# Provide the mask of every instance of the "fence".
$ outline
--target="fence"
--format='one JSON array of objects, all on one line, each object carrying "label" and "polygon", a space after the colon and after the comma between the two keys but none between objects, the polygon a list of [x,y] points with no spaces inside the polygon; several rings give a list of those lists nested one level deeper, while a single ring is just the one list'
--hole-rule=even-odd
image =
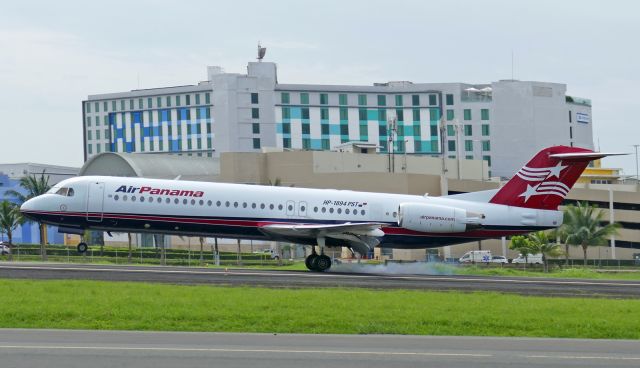
[{"label": "fence", "polygon": [[[216,255],[214,249],[205,249],[201,254],[199,249],[195,250],[169,249],[164,249],[164,260],[162,250],[158,248],[133,248],[130,258],[128,248],[105,247],[101,249],[99,246],[90,246],[86,253],[80,255],[74,247],[48,245],[46,248],[47,260],[53,262],[82,263],[144,264],[185,266],[216,265]],[[292,262],[272,259],[270,253],[242,253],[238,257],[238,253],[228,252],[220,252],[218,256],[218,265],[238,265],[248,266],[287,265]],[[12,246],[12,257],[14,261],[38,261],[42,259],[39,245],[16,245]],[[7,254],[1,259],[8,259]]]}]

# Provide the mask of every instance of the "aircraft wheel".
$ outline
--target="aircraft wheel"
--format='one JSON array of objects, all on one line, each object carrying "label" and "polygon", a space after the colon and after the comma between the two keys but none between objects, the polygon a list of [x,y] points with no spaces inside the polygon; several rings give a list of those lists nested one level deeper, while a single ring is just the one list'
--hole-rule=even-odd
[{"label": "aircraft wheel", "polygon": [[305,264],[308,269],[312,271],[315,271],[314,262],[317,259],[318,255],[314,253],[310,254],[312,255],[307,256],[305,260]]},{"label": "aircraft wheel", "polygon": [[88,249],[88,247],[86,243],[82,242],[77,245],[77,252],[83,254],[81,253],[85,253]]},{"label": "aircraft wheel", "polygon": [[331,262],[332,264],[330,257],[327,256],[323,254],[321,255],[320,255],[313,261],[313,265],[316,271],[322,272],[328,270],[331,266]]}]

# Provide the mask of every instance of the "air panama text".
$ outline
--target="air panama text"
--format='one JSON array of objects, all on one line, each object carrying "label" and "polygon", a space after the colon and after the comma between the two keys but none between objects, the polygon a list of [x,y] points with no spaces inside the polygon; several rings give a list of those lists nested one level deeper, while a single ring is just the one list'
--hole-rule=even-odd
[{"label": "air panama text", "polygon": [[173,189],[155,188],[147,186],[137,187],[122,185],[114,192],[146,194],[144,193],[155,195],[183,196],[190,197],[203,197],[205,193],[201,191],[183,190]]}]

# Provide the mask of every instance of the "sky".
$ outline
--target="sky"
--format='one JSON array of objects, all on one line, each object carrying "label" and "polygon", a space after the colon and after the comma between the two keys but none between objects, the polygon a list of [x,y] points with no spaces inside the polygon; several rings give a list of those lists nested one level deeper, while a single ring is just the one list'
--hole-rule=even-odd
[{"label": "sky", "polygon": [[228,72],[246,72],[246,62],[254,60],[258,41],[268,48],[265,60],[277,62],[279,83],[362,84],[391,81],[484,83],[511,78],[513,53],[515,79],[566,83],[568,95],[591,98],[594,144],[605,152],[628,152],[632,155],[604,159],[605,166],[622,168],[627,175],[637,174],[633,144],[640,144],[640,122],[636,122],[640,87],[639,65],[640,1],[541,0],[423,1],[334,0],[312,1],[209,1],[116,0],[104,1],[0,1],[0,163],[34,162],[80,167],[83,163],[81,101],[91,94],[196,83],[206,79],[206,65],[220,65]]}]

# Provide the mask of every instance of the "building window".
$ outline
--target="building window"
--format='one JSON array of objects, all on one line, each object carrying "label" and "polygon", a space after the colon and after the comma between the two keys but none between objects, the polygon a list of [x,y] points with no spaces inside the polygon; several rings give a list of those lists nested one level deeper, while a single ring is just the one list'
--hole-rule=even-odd
[{"label": "building window", "polygon": [[481,109],[481,120],[489,120],[489,109]]},{"label": "building window", "polygon": [[259,108],[252,108],[251,111],[251,115],[253,119],[259,119]]},{"label": "building window", "polygon": [[92,120],[90,116],[86,118],[86,123],[87,127],[90,127],[92,124]]},{"label": "building window", "polygon": [[378,120],[381,121],[387,121],[387,113],[386,109],[378,109]]},{"label": "building window", "polygon": [[420,104],[420,96],[418,95],[412,95],[412,105],[415,106],[419,106]]},{"label": "building window", "polygon": [[420,121],[420,110],[418,109],[413,109],[413,122]]},{"label": "building window", "polygon": [[429,104],[430,106],[434,106],[437,105],[437,96],[433,94],[430,94],[429,97]]},{"label": "building window", "polygon": [[303,104],[309,104],[309,94],[307,93],[300,93],[300,103]]},{"label": "building window", "polygon": [[465,150],[468,151],[473,151],[473,141],[471,140],[465,140]]},{"label": "building window", "polygon": [[140,98],[138,100],[138,109],[143,109],[143,100],[144,99]]},{"label": "building window", "polygon": [[99,104],[100,103],[96,102],[94,104],[94,109],[97,114],[100,110],[99,109]]},{"label": "building window", "polygon": [[171,96],[166,96],[166,105],[167,107],[171,107]]},{"label": "building window", "polygon": [[348,121],[348,109],[346,108],[340,108],[340,120],[343,121]]},{"label": "building window", "polygon": [[282,110],[282,118],[285,119],[290,119],[291,115],[290,110],[291,109],[287,107],[283,107]]},{"label": "building window", "polygon": [[90,103],[86,103],[85,105],[86,107],[86,111],[87,113],[91,113],[91,105]]},{"label": "building window", "polygon": [[361,95],[358,95],[358,105],[362,106],[366,106],[367,104],[367,95],[363,94],[359,94]]},{"label": "building window", "polygon": [[404,120],[404,110],[402,109],[396,109],[396,113],[397,121],[403,122]]},{"label": "building window", "polygon": [[310,134],[310,124],[308,123],[303,123],[302,126],[302,134]]},{"label": "building window", "polygon": [[447,125],[447,136],[455,136],[455,127],[452,125]]},{"label": "building window", "polygon": [[151,108],[153,107],[152,104],[152,98],[147,98],[147,108]]},{"label": "building window", "polygon": [[286,148],[291,148],[291,139],[289,138],[283,138],[283,147]]},{"label": "building window", "polygon": [[92,132],[93,131],[89,130],[87,132],[87,138],[88,140],[92,140]]},{"label": "building window", "polygon": [[446,94],[446,105],[450,106],[454,104],[454,98],[453,94]]},{"label": "building window", "polygon": [[291,132],[291,123],[284,123],[283,126],[283,133],[286,134],[290,134]]},{"label": "building window", "polygon": [[[108,105],[107,101],[104,101],[103,104],[104,112],[107,112],[108,110]],[[112,109],[113,107],[112,111],[115,111],[115,101],[112,101]]]},{"label": "building window", "polygon": [[210,93],[206,92],[208,93],[205,93],[205,102],[206,104],[210,104]]},{"label": "building window", "polygon": [[258,123],[252,123],[252,133],[255,134],[259,134],[260,132],[260,124]]},{"label": "building window", "polygon": [[309,150],[311,145],[310,143],[310,139],[308,138],[303,138],[302,141],[302,148],[305,150]]},{"label": "building window", "polygon": [[454,111],[453,109],[450,109],[446,110],[446,119],[449,121],[454,120],[455,116]]},{"label": "building window", "polygon": [[366,140],[368,139],[368,125],[366,124],[360,124],[359,127],[359,132],[361,139]]},{"label": "building window", "polygon": [[377,95],[377,102],[378,106],[386,106],[386,96],[384,95]]},{"label": "building window", "polygon": [[470,120],[472,119],[471,110],[472,109],[464,109],[464,120]]},{"label": "building window", "polygon": [[301,111],[301,118],[303,119],[307,119],[307,121],[310,117],[309,108],[302,108]]},{"label": "building window", "polygon": [[488,124],[483,124],[481,128],[482,130],[482,136],[489,136],[490,134],[490,129]]},{"label": "building window", "polygon": [[321,120],[329,120],[329,112],[328,108],[321,108],[320,110]]},{"label": "building window", "polygon": [[321,93],[320,96],[320,104],[323,105],[327,105],[328,103],[328,94],[324,93]]},{"label": "building window", "polygon": [[100,116],[96,116],[95,119],[95,124],[96,126],[100,126]]},{"label": "building window", "polygon": [[490,151],[490,141],[486,140],[485,140],[483,141],[482,142],[482,150],[485,151]]},{"label": "building window", "polygon": [[157,106],[158,108],[162,107],[162,101],[161,97],[157,97]]},{"label": "building window", "polygon": [[368,119],[367,114],[367,109],[364,108],[360,108],[359,111],[359,120],[362,121],[366,121]]},{"label": "building window", "polygon": [[421,126],[418,124],[414,124],[413,129],[413,135],[415,138],[419,138],[421,135]]},{"label": "building window", "polygon": [[466,154],[465,159],[469,160],[473,160],[474,156],[472,155],[467,155]]},{"label": "building window", "polygon": [[282,92],[281,95],[281,103],[284,104],[289,104],[290,102],[290,94],[287,92]]},{"label": "building window", "polygon": [[260,149],[261,147],[260,138],[253,138],[253,148],[256,149]]},{"label": "building window", "polygon": [[430,133],[431,137],[437,137],[438,135],[438,126],[436,125],[430,125]]},{"label": "building window", "polygon": [[330,140],[328,139],[322,139],[321,141],[322,149],[325,150],[330,150]]},{"label": "building window", "polygon": [[188,106],[190,106],[191,102],[191,95],[187,94],[186,96],[185,94],[185,104]]},{"label": "building window", "polygon": [[175,96],[176,104],[176,106],[180,106],[181,104],[181,97],[182,96],[179,95]]},{"label": "building window", "polygon": [[88,154],[92,154],[92,145],[90,144],[89,143],[87,147],[88,149]]},{"label": "building window", "polygon": [[329,124],[321,124],[321,134],[324,135],[329,135],[330,133],[330,128]]},{"label": "building window", "polygon": [[349,134],[349,126],[346,124],[341,124],[340,127],[340,134],[346,136],[350,135]]},{"label": "building window", "polygon": [[339,105],[347,105],[348,103],[348,101],[347,94],[339,94]]},{"label": "building window", "polygon": [[195,95],[195,103],[196,105],[200,105],[200,95],[201,94],[197,93]]},{"label": "building window", "polygon": [[96,140],[100,140],[101,139],[100,134],[101,136],[100,132],[101,134],[100,130],[96,130]]},{"label": "building window", "polygon": [[259,100],[258,93],[251,93],[251,104],[258,104],[259,102]]},{"label": "building window", "polygon": [[456,149],[455,141],[453,140],[449,140],[448,143],[448,151],[454,152]]},{"label": "building window", "polygon": [[472,125],[464,125],[464,134],[465,136],[469,136],[473,135],[473,132]]},{"label": "building window", "polygon": [[403,106],[403,96],[401,95],[395,95],[395,105],[398,106]]},{"label": "building window", "polygon": [[431,108],[433,109],[429,109],[430,121],[438,121],[439,119],[439,110],[435,108]]},{"label": "building window", "polygon": [[[379,135],[380,137],[387,136],[387,126],[385,125],[379,125]],[[398,135],[400,135],[399,133]]]},{"label": "building window", "polygon": [[120,110],[123,111],[125,110],[125,100],[120,100]]},{"label": "building window", "polygon": [[487,161],[489,168],[491,165],[491,157],[487,155],[484,155],[483,158],[484,161]]}]

